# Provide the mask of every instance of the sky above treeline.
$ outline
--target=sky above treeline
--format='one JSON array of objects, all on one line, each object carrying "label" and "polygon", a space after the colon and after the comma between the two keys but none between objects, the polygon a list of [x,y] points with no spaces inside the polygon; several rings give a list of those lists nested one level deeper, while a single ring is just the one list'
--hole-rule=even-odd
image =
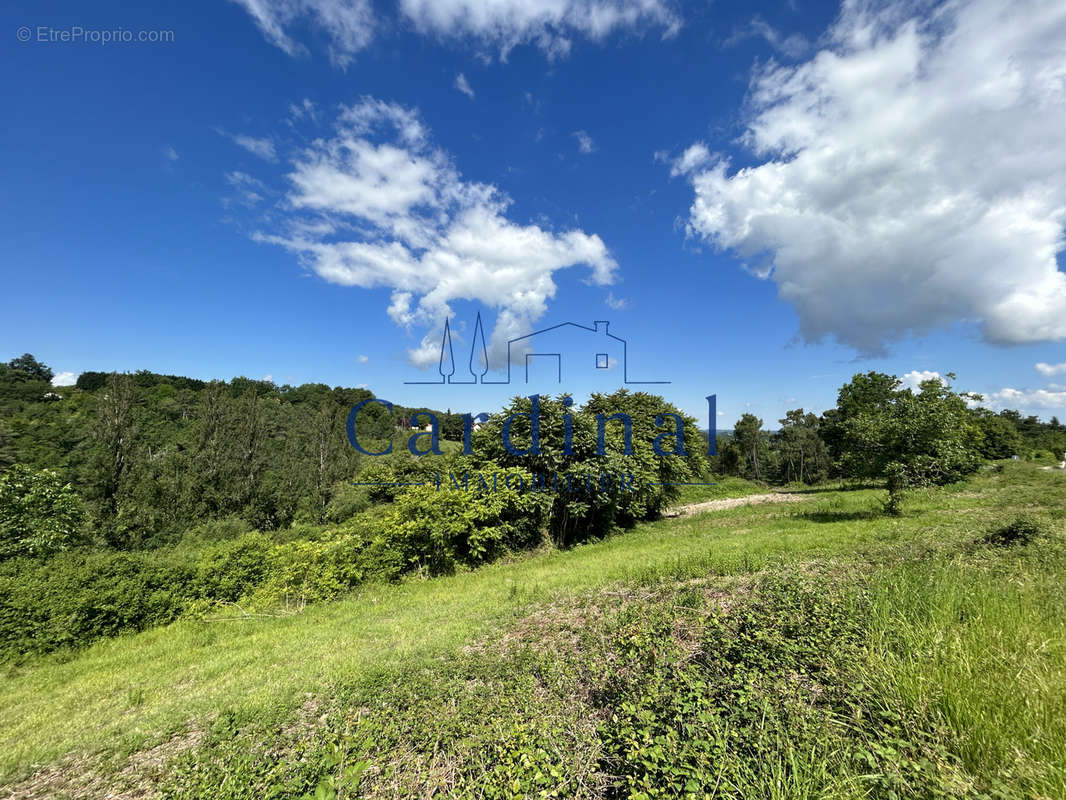
[{"label": "sky above treeline", "polygon": [[[670,382],[629,387],[658,392],[704,420],[707,394],[717,394],[720,426],[750,410],[772,425],[791,407],[822,411],[855,371],[896,373],[909,384],[953,372],[955,388],[984,394],[986,406],[1066,416],[1066,136],[1066,5],[1060,1],[675,3],[664,0],[256,0],[162,4],[46,2],[4,4],[4,172],[0,224],[4,241],[0,360],[31,351],[70,383],[82,370],[148,370],[207,379],[239,376],[364,387],[398,403],[475,411],[492,409],[510,395],[616,389],[626,379]],[[440,379],[444,321],[449,323],[451,384],[412,384]],[[469,383],[472,349],[487,381],[504,375],[511,343],[511,383]],[[518,337],[573,322],[538,339]]]}]

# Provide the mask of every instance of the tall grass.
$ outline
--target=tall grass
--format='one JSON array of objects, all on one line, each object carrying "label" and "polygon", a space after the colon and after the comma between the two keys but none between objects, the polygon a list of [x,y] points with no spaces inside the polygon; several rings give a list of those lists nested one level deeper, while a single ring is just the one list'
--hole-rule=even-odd
[{"label": "tall grass", "polygon": [[942,727],[966,773],[984,780],[987,789],[1013,797],[1066,797],[1066,595],[1063,591],[1066,557],[1059,542],[1037,544],[1017,554],[995,552],[906,564],[876,575],[871,588],[871,670],[883,692],[898,695],[904,704],[927,715],[933,725]]}]

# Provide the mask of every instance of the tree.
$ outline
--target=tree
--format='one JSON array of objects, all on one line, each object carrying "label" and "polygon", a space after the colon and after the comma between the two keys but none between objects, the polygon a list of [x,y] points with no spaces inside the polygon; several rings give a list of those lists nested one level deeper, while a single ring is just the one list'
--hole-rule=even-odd
[{"label": "tree", "polygon": [[825,443],[819,435],[820,420],[813,413],[805,413],[802,408],[786,412],[786,417],[780,420],[781,429],[774,439],[774,443],[779,456],[780,479],[786,483],[797,481],[813,484],[828,478],[831,460]]},{"label": "tree", "polygon": [[259,524],[255,507],[263,487],[260,480],[267,466],[265,445],[268,432],[262,406],[254,388],[247,388],[238,398],[225,382],[211,382],[202,393],[194,427],[190,462],[195,482],[190,488],[195,494],[189,499],[197,516],[210,518],[227,516],[231,514],[244,514],[252,524]]},{"label": "tree", "polygon": [[989,459],[1004,459],[1020,454],[1024,444],[1023,438],[1011,421],[984,408],[979,408],[974,411],[975,423],[981,435],[980,451],[983,457]]},{"label": "tree", "polygon": [[54,376],[53,371],[46,365],[40,362],[31,353],[26,353],[8,362],[8,366],[13,369],[23,372],[37,379],[50,382]]},{"label": "tree", "polygon": [[[90,461],[90,475],[89,480],[93,497],[98,503],[101,515],[110,525],[117,515],[119,494],[131,464],[131,459],[138,431],[135,415],[136,391],[132,378],[127,374],[110,373],[104,390],[99,395],[95,425],[92,432],[93,457]],[[107,533],[109,540],[114,544],[120,543],[115,539],[116,531],[111,528]]]},{"label": "tree", "polygon": [[750,413],[745,413],[735,425],[733,438],[741,456],[741,476],[763,480],[763,464],[765,460],[766,446],[763,439],[762,428],[763,421]]},{"label": "tree", "polygon": [[[873,403],[860,406],[858,411],[845,415],[842,424],[842,470],[851,478],[885,478],[889,494],[886,510],[890,513],[899,513],[904,491],[916,487],[951,483],[975,471],[980,461],[981,435],[967,406],[965,399],[938,379],[922,382],[918,393],[896,387],[887,393],[881,392]],[[841,390],[841,397],[855,397],[849,384]],[[864,383],[867,376],[856,375],[854,380]]]},{"label": "tree", "polygon": [[[620,390],[611,394],[594,393],[584,407],[575,407],[568,396],[539,398],[539,453],[522,452],[531,446],[531,400],[517,397],[501,413],[493,415],[473,437],[473,456],[465,460],[471,470],[490,473],[496,468],[517,467],[530,475],[535,487],[546,489],[551,498],[546,520],[552,540],[561,547],[604,535],[617,525],[626,525],[658,515],[679,493],[676,483],[698,480],[706,473],[705,442],[695,422],[656,395]],[[513,453],[503,443],[503,429],[510,415],[516,415],[509,430]],[[676,424],[680,419],[685,453],[676,453]],[[661,457],[654,451],[656,436],[666,434],[660,442]],[[603,449],[599,447],[600,416],[603,421]],[[570,421],[570,448],[566,446],[567,417]],[[622,477],[627,475],[625,487],[619,485]],[[659,417],[663,425],[654,424]],[[463,459],[456,466],[462,469]]]},{"label": "tree", "polygon": [[12,434],[9,427],[0,419],[0,471],[15,463],[16,457]]},{"label": "tree", "polygon": [[0,476],[0,560],[22,555],[42,556],[70,548],[80,542],[84,515],[80,500],[69,484],[62,481],[56,472],[49,470],[36,471],[24,465],[16,464]]},{"label": "tree", "polygon": [[[873,371],[867,373],[854,375],[851,381],[839,389],[836,408],[825,410],[820,421],[820,436],[827,445],[833,464],[839,468],[845,458],[843,437],[845,426],[848,420],[862,413],[870,413],[888,403],[902,383],[894,376]],[[852,468],[851,473],[858,472]]]}]

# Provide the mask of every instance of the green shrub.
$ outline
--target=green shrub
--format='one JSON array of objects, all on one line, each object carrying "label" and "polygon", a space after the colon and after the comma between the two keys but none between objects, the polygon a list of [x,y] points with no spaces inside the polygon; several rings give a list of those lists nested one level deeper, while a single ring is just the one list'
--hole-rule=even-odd
[{"label": "green shrub", "polygon": [[[386,537],[394,537],[408,564],[427,569],[433,574],[449,573],[458,565],[474,565],[491,560],[504,553],[529,547],[538,542],[551,495],[529,490],[531,474],[517,469],[502,469],[486,477],[486,486],[471,478],[465,489],[447,485],[416,487],[398,496],[385,520]],[[488,482],[493,480],[497,483],[494,491]]]},{"label": "green shrub", "polygon": [[77,550],[59,554],[46,561],[23,558],[13,559],[0,566],[0,656],[8,658],[84,646],[97,639],[168,623],[178,617],[193,589],[193,570],[188,564],[168,554],[105,552],[91,553]]},{"label": "green shrub", "polygon": [[982,539],[983,543],[1001,547],[1006,547],[1018,545],[1027,545],[1036,539],[1049,535],[1049,526],[1042,520],[1028,516],[1018,516],[1012,521],[993,530]]},{"label": "green shrub", "polygon": [[341,483],[336,486],[332,497],[325,510],[325,518],[327,522],[336,524],[345,522],[369,508],[371,503],[367,490],[363,487],[354,486],[348,483]]},{"label": "green shrub", "polygon": [[246,521],[236,516],[231,516],[222,519],[206,521],[190,529],[182,535],[180,542],[182,548],[197,549],[227,541],[233,540],[249,532],[251,528]]},{"label": "green shrub", "polygon": [[53,470],[37,471],[17,463],[0,476],[0,560],[22,555],[41,556],[68,549],[81,542],[84,517],[81,501],[69,484],[65,484]]},{"label": "green shrub", "polygon": [[235,602],[252,593],[267,575],[267,559],[274,545],[265,535],[253,532],[244,535],[235,540],[219,544],[204,552],[197,561],[196,594],[208,600],[224,602]]},{"label": "green shrub", "polygon": [[365,492],[370,503],[382,503],[389,502],[417,485],[435,480],[437,470],[440,465],[440,459],[419,459],[401,451],[396,451],[392,454],[371,459],[356,475],[354,488]]},{"label": "green shrub", "polygon": [[313,602],[334,599],[370,579],[394,579],[404,570],[403,556],[383,536],[368,540],[356,532],[336,532],[333,536],[316,541],[295,541],[274,547],[268,555],[266,577],[251,597],[252,605],[257,607],[295,600]]}]

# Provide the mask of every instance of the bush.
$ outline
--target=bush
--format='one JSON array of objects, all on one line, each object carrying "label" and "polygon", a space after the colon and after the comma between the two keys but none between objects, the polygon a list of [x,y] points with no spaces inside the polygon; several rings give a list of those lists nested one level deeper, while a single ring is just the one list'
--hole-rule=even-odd
[{"label": "bush", "polygon": [[1006,547],[1018,545],[1027,545],[1037,539],[1049,535],[1049,527],[1045,522],[1036,518],[1027,516],[1019,516],[1009,523],[992,531],[982,539],[982,543],[1000,547]]},{"label": "bush", "polygon": [[16,464],[0,476],[0,560],[22,555],[43,556],[68,549],[79,543],[84,517],[81,501],[69,484],[65,484],[53,470],[38,471]]},{"label": "bush", "polygon": [[491,560],[506,552],[522,549],[534,545],[539,539],[551,497],[548,493],[528,490],[532,476],[518,469],[501,469],[485,480],[497,482],[495,491],[482,485],[471,474],[467,489],[451,487],[416,487],[398,496],[385,522],[387,535],[395,538],[397,548],[402,551],[408,564],[428,569],[431,574],[450,573],[459,564],[474,565]]},{"label": "bush", "polygon": [[271,540],[259,533],[248,533],[235,540],[217,545],[204,552],[197,561],[196,594],[207,600],[226,602],[235,602],[252,593],[263,581],[267,574],[267,560],[273,546]]},{"label": "bush", "polygon": [[277,546],[269,554],[265,579],[250,598],[253,607],[267,606],[285,601],[296,600],[317,602],[333,599],[372,579],[393,580],[405,569],[403,554],[383,535],[370,539],[356,531],[336,531],[331,535],[316,541],[300,540]]},{"label": "bush", "polygon": [[370,507],[370,499],[365,487],[353,486],[346,482],[335,486],[333,495],[325,510],[325,520],[330,523],[343,523]]},{"label": "bush", "polygon": [[192,591],[193,571],[189,565],[170,555],[108,552],[92,553],[78,550],[59,554],[46,561],[23,558],[13,559],[0,566],[0,657],[9,658],[87,645],[97,639],[169,623],[178,617]]},{"label": "bush", "polygon": [[251,528],[246,521],[236,516],[232,516],[217,520],[210,520],[192,528],[182,535],[179,546],[183,548],[197,549],[233,540],[249,532]]},{"label": "bush", "polygon": [[379,503],[390,502],[416,485],[435,481],[437,469],[441,462],[425,458],[419,459],[401,451],[395,451],[391,455],[374,458],[358,472],[355,481],[364,485],[351,487],[365,492],[370,503]]}]

